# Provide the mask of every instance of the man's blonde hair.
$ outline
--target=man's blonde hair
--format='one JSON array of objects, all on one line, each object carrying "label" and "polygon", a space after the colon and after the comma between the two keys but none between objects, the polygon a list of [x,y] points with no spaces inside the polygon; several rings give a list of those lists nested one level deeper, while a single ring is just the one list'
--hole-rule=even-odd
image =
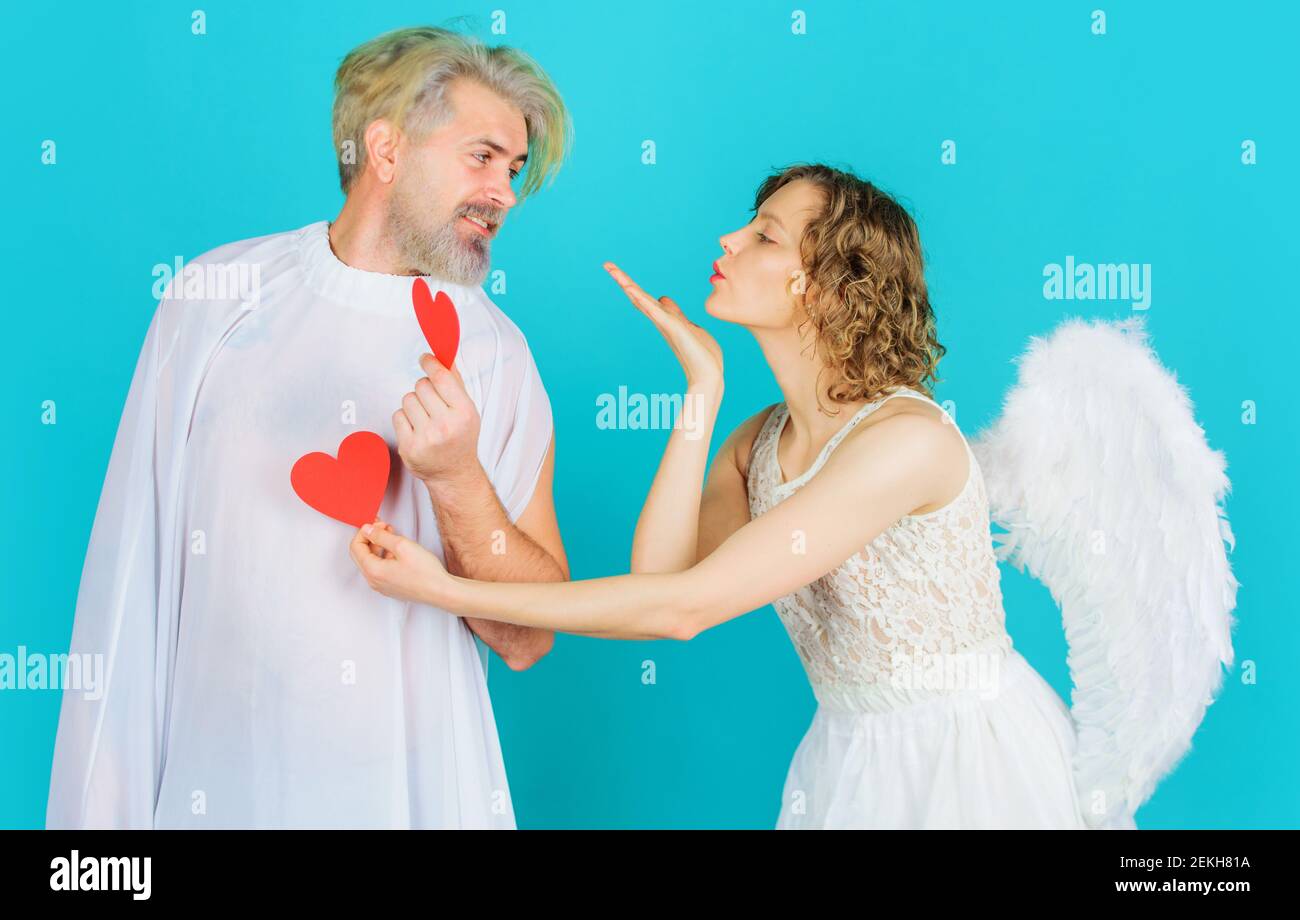
[{"label": "man's blonde hair", "polygon": [[[336,74],[333,114],[333,140],[339,163],[340,182],[345,195],[364,170],[366,154],[363,132],[374,119],[387,118],[417,143],[454,115],[445,96],[447,84],[460,77],[475,80],[521,110],[527,129],[529,154],[519,198],[523,198],[554,177],[571,143],[571,122],[558,91],[541,67],[525,53],[505,46],[489,47],[476,38],[436,27],[411,27],[388,32],[357,47],[344,58]],[[353,156],[342,155],[351,140]]]}]

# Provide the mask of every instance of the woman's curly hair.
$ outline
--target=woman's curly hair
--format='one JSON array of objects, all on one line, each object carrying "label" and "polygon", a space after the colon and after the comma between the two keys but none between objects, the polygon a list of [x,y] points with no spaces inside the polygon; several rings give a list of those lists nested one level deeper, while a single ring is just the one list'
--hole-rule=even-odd
[{"label": "woman's curly hair", "polygon": [[927,294],[918,228],[909,213],[884,191],[849,173],[822,164],[796,164],[766,178],[757,192],[754,210],[781,187],[798,180],[808,180],[824,194],[823,212],[808,223],[801,241],[806,319],[815,333],[815,344],[834,379],[825,392],[834,403],[877,400],[891,387],[905,385],[934,398],[928,380],[937,382],[936,367],[947,350],[937,341],[935,318]]}]

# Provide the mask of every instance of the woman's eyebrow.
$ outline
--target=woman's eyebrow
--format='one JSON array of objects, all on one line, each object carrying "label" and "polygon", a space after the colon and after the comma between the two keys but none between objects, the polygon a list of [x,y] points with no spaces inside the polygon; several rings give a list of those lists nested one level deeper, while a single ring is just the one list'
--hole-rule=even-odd
[{"label": "woman's eyebrow", "polygon": [[756,213],[758,217],[770,220],[778,226],[784,231],[788,232],[786,227],[779,217],[768,211],[760,210]]}]

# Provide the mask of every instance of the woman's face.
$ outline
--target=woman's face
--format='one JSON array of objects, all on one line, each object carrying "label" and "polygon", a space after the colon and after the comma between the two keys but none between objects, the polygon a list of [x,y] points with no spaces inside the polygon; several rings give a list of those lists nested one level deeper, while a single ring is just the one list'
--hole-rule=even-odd
[{"label": "woman's face", "polygon": [[796,180],[780,188],[764,202],[751,222],[719,239],[725,254],[716,262],[712,279],[713,291],[704,304],[706,311],[716,318],[749,327],[784,328],[793,325],[798,304],[797,296],[806,286],[800,252],[800,242],[805,228],[824,208],[824,196],[816,186],[805,180]]}]

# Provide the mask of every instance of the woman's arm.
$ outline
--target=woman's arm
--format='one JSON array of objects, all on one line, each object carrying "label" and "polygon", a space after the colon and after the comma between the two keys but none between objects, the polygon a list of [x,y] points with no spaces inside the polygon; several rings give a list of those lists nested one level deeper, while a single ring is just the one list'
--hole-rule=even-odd
[{"label": "woman's arm", "polygon": [[[565,583],[531,584],[477,582],[448,575],[429,550],[380,526],[358,532],[351,553],[373,588],[389,596],[402,597],[471,616],[605,638],[632,639],[669,638],[688,640],[700,632],[789,594],[831,571],[906,514],[942,497],[935,492],[951,480],[954,463],[968,463],[960,436],[943,422],[902,412],[850,434],[811,481],[784,502],[739,529],[702,562],[682,572],[628,575]],[[380,547],[391,554],[386,559],[377,554]]]},{"label": "woman's arm", "polygon": [[[772,407],[768,407],[743,423],[726,439],[715,455],[701,494],[699,483],[707,457],[707,443],[677,444],[670,442],[640,516],[634,540],[631,571],[639,574],[683,571],[706,557],[751,519],[746,478],[749,454],[756,436]],[[674,431],[671,438],[674,442],[680,433]]]},{"label": "woman's arm", "polygon": [[768,407],[753,416],[736,429],[719,450],[712,465],[700,504],[698,532],[695,556],[686,565],[693,565],[710,555],[728,538],[751,520],[747,480],[750,453],[757,435],[773,407]]},{"label": "woman's arm", "polygon": [[704,486],[711,440],[724,389],[722,352],[716,341],[701,327],[690,321],[670,297],[652,298],[611,262],[605,266],[635,307],[650,319],[678,358],[688,382],[679,423],[671,432],[659,467],[640,514],[634,536],[631,563],[632,573],[659,573],[684,571],[700,559],[700,536],[703,531],[716,543],[749,519],[743,484],[734,471],[734,438],[722,446]]},{"label": "woman's arm", "polygon": [[701,493],[712,435],[723,390],[720,377],[718,383],[689,386],[683,401],[683,416],[690,418],[690,424],[684,423],[671,431],[665,451],[637,522],[631,557],[631,572],[636,573],[676,572],[687,568],[696,561],[702,499]]}]

